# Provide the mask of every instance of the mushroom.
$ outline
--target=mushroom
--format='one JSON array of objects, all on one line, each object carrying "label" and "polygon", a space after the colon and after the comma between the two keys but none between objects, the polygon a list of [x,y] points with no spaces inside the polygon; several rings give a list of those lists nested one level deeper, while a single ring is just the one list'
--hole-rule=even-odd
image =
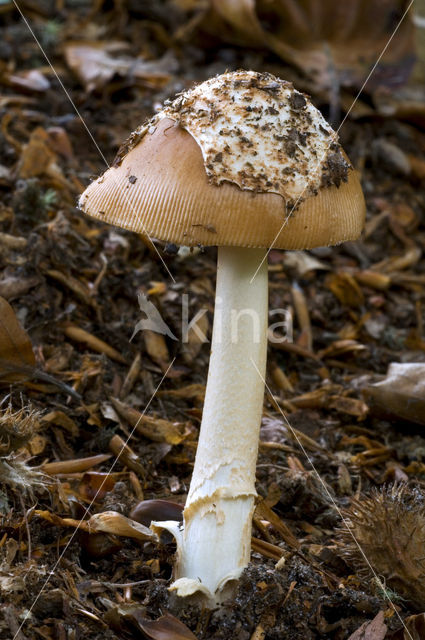
[{"label": "mushroom", "polygon": [[177,541],[177,557],[172,587],[179,597],[194,595],[211,607],[227,598],[250,558],[251,522],[256,497],[255,472],[264,395],[267,342],[268,283],[267,256],[269,248],[302,249],[334,244],[357,238],[363,226],[365,207],[359,179],[337,141],[336,134],[309,100],[289,83],[267,73],[240,70],[214,77],[178,96],[146,124],[135,130],[120,150],[113,167],[86,189],[79,202],[83,211],[102,220],[176,244],[218,246],[216,302],[207,388],[195,463],[182,523],[170,521],[152,524],[172,531]]}]

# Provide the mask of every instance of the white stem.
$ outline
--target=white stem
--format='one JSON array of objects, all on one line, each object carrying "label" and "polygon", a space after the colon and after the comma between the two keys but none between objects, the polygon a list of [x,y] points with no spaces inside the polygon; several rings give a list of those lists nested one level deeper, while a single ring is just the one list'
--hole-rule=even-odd
[{"label": "white stem", "polygon": [[[200,591],[211,605],[224,599],[250,559],[251,523],[255,499],[255,475],[259,436],[264,394],[264,385],[260,376],[265,376],[267,341],[268,278],[265,250],[224,247],[219,248],[215,312],[208,379],[200,435],[193,474],[184,513],[184,526],[182,531],[175,523],[154,523],[173,532],[177,541],[177,561],[173,588],[179,596],[187,596]],[[251,283],[252,278],[262,260],[263,264]]]}]

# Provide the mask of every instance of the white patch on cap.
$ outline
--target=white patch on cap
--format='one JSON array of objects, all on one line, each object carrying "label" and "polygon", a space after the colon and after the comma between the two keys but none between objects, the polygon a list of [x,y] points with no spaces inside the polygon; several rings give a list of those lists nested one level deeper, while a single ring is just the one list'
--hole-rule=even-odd
[{"label": "white patch on cap", "polygon": [[236,183],[242,189],[264,192],[276,192],[283,196],[287,202],[295,202],[316,193],[323,184],[337,184],[345,180],[349,165],[344,158],[337,142],[337,135],[319,112],[302,93],[295,90],[291,84],[269,74],[250,71],[236,71],[212,78],[183,93],[165,107],[154,119],[169,118],[176,121],[191,134],[201,148],[207,174],[211,183],[218,185],[225,181]]}]

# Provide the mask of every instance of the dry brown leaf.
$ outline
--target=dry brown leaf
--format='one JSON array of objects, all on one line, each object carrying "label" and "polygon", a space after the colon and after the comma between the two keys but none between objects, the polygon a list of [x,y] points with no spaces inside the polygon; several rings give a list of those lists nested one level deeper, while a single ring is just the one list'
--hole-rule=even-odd
[{"label": "dry brown leaf", "polygon": [[[300,286],[295,281],[291,288],[291,292],[299,327],[301,331],[301,336],[303,339],[303,343],[301,346],[312,352],[312,343],[313,339],[310,318],[306,297]],[[297,344],[301,344],[299,340]]]},{"label": "dry brown leaf", "polygon": [[36,276],[31,276],[27,278],[21,277],[9,276],[5,275],[0,281],[0,296],[10,301],[23,295],[30,289],[40,284],[40,279]]},{"label": "dry brown leaf", "polygon": [[158,394],[160,396],[167,396],[176,398],[191,399],[195,400],[196,403],[201,404],[203,403],[205,395],[205,385],[195,383],[186,386],[182,388],[173,390],[172,389],[159,391]]},{"label": "dry brown leaf", "polygon": [[195,636],[186,625],[169,613],[166,613],[156,620],[149,620],[139,621],[139,626],[147,637],[153,640],[197,640]]},{"label": "dry brown leaf", "polygon": [[212,11],[205,20],[204,28],[225,40],[244,46],[253,46],[271,49],[283,59],[301,69],[308,76],[310,90],[323,89],[334,92],[340,86],[360,87],[392,35],[391,46],[384,52],[377,72],[373,74],[366,88],[370,91],[378,86],[389,86],[402,83],[407,80],[414,63],[414,27],[409,15],[394,33],[395,29],[408,4],[407,0],[384,1],[380,0],[348,0],[343,3],[336,3],[332,0],[299,0],[295,2],[289,0],[211,0]]},{"label": "dry brown leaf", "polygon": [[338,395],[336,396],[330,396],[328,402],[328,407],[343,413],[354,416],[362,420],[366,417],[369,411],[369,408],[366,403],[359,399]]},{"label": "dry brown leaf", "polygon": [[311,409],[322,408],[327,408],[336,410],[342,413],[355,416],[361,419],[365,418],[369,409],[367,405],[361,400],[354,398],[347,397],[342,395],[342,388],[338,385],[327,385],[290,399],[292,405],[298,408],[307,408]]},{"label": "dry brown leaf", "polygon": [[123,364],[127,363],[126,359],[115,349],[108,344],[78,326],[70,324],[66,324],[64,327],[64,332],[66,336],[73,340],[84,344],[95,352],[103,353],[112,359]]},{"label": "dry brown leaf", "polygon": [[287,526],[262,498],[260,499],[256,506],[254,516],[262,520],[267,520],[273,527],[277,531],[281,534],[283,540],[293,549],[299,549],[300,544],[295,536]]},{"label": "dry brown leaf", "polygon": [[96,309],[97,309],[97,303],[93,298],[87,285],[70,275],[62,273],[61,271],[51,269],[46,271],[47,275],[63,285],[75,294],[80,301]]},{"label": "dry brown leaf", "polygon": [[[209,322],[207,313],[202,313],[197,320],[193,320],[187,334],[187,341],[183,342],[182,353],[184,362],[189,365],[193,363],[193,361],[201,350],[203,344],[208,340],[207,336],[209,328]],[[185,340],[186,336],[184,336]]]},{"label": "dry brown leaf", "polygon": [[397,256],[392,256],[385,258],[381,261],[373,265],[374,270],[390,274],[397,271],[406,269],[417,264],[422,255],[422,250],[418,247],[413,245],[413,246],[408,247],[404,254]]},{"label": "dry brown leaf", "polygon": [[342,304],[351,307],[358,307],[364,304],[364,298],[363,293],[359,285],[353,276],[346,272],[342,272],[338,273],[333,273],[328,276],[325,281],[325,284]]},{"label": "dry brown leaf", "polygon": [[285,556],[285,551],[278,546],[255,537],[251,537],[251,547],[254,552],[259,553],[265,557],[278,561]]},{"label": "dry brown leaf", "polygon": [[107,511],[91,516],[87,522],[88,532],[102,532],[124,537],[129,537],[143,542],[148,540],[153,541],[157,540],[156,534],[148,528],[141,524],[115,511]]},{"label": "dry brown leaf", "polygon": [[50,88],[50,82],[42,72],[36,69],[32,69],[14,73],[12,74],[3,76],[3,80],[8,84],[15,89],[31,93],[33,92],[38,93],[43,93]]},{"label": "dry brown leaf", "polygon": [[97,465],[102,463],[111,458],[111,454],[98,454],[98,455],[77,459],[57,461],[57,462],[46,463],[41,466],[42,471],[51,475],[75,473],[85,471]]},{"label": "dry brown leaf", "polygon": [[183,518],[183,513],[184,505],[161,499],[154,500],[143,500],[138,503],[133,508],[130,514],[131,518],[144,525],[149,527],[152,521],[160,521],[173,520],[181,522]]},{"label": "dry brown leaf", "polygon": [[294,269],[298,277],[303,277],[307,273],[318,270],[329,270],[330,268],[328,265],[304,251],[292,251],[283,253],[282,259],[286,267]]},{"label": "dry brown leaf", "polygon": [[145,477],[145,470],[138,455],[132,450],[118,434],[115,434],[109,442],[109,449],[120,462],[143,478]]},{"label": "dry brown leaf", "polygon": [[408,617],[403,621],[404,627],[393,634],[389,636],[388,640],[423,640],[425,637],[425,613],[422,613]]},{"label": "dry brown leaf", "polygon": [[354,276],[357,281],[361,284],[378,290],[387,290],[391,283],[391,279],[388,275],[380,273],[376,271],[368,270],[364,270],[355,273]]},{"label": "dry brown leaf", "polygon": [[401,418],[418,424],[425,425],[425,363],[393,363],[389,366],[385,380],[364,387],[363,392],[372,411],[391,418]]},{"label": "dry brown leaf", "polygon": [[0,245],[7,249],[18,250],[22,250],[26,248],[28,241],[26,238],[0,232]]},{"label": "dry brown leaf", "polygon": [[331,394],[342,389],[339,385],[328,385],[303,394],[302,394],[291,399],[291,404],[298,408],[306,408],[313,409],[327,406],[328,399]]},{"label": "dry brown leaf", "polygon": [[363,352],[367,350],[366,346],[354,340],[351,339],[335,340],[331,345],[320,351],[317,354],[319,358],[334,358],[343,354],[356,353]]},{"label": "dry brown leaf", "polygon": [[122,603],[107,611],[105,619],[114,630],[124,632],[129,631],[128,627],[135,629],[138,636],[142,633],[144,638],[155,640],[197,640],[197,638],[186,625],[169,613],[167,612],[159,618],[155,620],[149,620],[145,614],[145,608],[140,605],[129,605]]},{"label": "dry brown leaf", "polygon": [[165,339],[163,335],[147,329],[143,331],[146,350],[150,358],[160,366],[163,370],[168,368],[170,361],[170,356]]},{"label": "dry brown leaf", "polygon": [[77,437],[79,433],[79,428],[73,419],[71,418],[61,410],[57,410],[47,413],[42,417],[41,422],[45,424],[52,424],[60,426],[69,432],[72,436]]},{"label": "dry brown leaf", "polygon": [[115,75],[133,83],[142,82],[146,87],[159,88],[167,84],[171,78],[170,74],[175,68],[175,61],[173,55],[166,55],[158,61],[146,61],[140,58],[134,58],[122,54],[123,50],[128,50],[128,44],[124,42],[101,41],[95,42],[67,42],[64,47],[65,58],[68,65],[77,76],[88,92],[104,87]]},{"label": "dry brown leaf", "polygon": [[92,471],[88,471],[84,473],[78,488],[79,494],[82,499],[90,502],[93,500],[100,502],[104,499],[105,494],[113,490],[116,482],[122,479],[122,473],[116,473]]},{"label": "dry brown leaf", "polygon": [[31,342],[28,335],[19,322],[12,308],[6,300],[0,296],[0,381],[9,383],[19,381],[28,377],[27,370],[33,369],[36,363]]},{"label": "dry brown leaf", "polygon": [[54,513],[44,510],[35,510],[34,513],[51,524],[64,527],[74,527],[88,533],[95,533],[99,532],[110,533],[119,536],[132,538],[144,542],[148,540],[152,541],[156,541],[157,537],[155,533],[143,525],[117,512],[111,511],[107,511],[93,515],[89,520],[79,520],[71,518],[63,518]]},{"label": "dry brown leaf", "polygon": [[55,180],[63,187],[69,189],[70,185],[65,178],[57,162],[57,157],[51,147],[51,143],[49,135],[42,127],[36,127],[33,131],[28,142],[23,148],[17,169],[19,177],[25,179],[42,176],[46,175]]},{"label": "dry brown leaf", "polygon": [[384,612],[380,611],[372,621],[367,621],[360,626],[353,634],[351,634],[348,640],[384,640],[388,629],[387,625],[384,622]]},{"label": "dry brown leaf", "polygon": [[151,416],[145,415],[137,410],[126,405],[116,399],[112,399],[112,403],[119,416],[124,419],[141,434],[145,437],[155,442],[163,442],[174,445],[180,444],[190,433],[187,423],[172,422]]}]

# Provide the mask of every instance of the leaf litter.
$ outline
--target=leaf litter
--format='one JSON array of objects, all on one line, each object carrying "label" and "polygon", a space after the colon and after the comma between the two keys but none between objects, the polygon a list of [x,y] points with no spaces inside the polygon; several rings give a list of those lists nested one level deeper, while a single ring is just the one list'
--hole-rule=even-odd
[{"label": "leaf litter", "polygon": [[[293,340],[269,345],[268,394],[265,399],[257,474],[258,502],[253,519],[252,560],[240,581],[235,599],[209,613],[187,604],[180,608],[167,591],[175,548],[171,538],[156,539],[145,527],[156,517],[180,518],[193,466],[206,382],[215,280],[215,249],[180,250],[86,219],[75,207],[76,199],[92,177],[105,170],[102,159],[12,2],[0,6],[0,151],[0,480],[0,638],[63,638],[69,633],[101,638],[297,639],[422,638],[424,622],[422,566],[425,459],[423,388],[425,361],[423,252],[425,248],[424,211],[425,140],[423,59],[414,66],[413,13],[407,16],[375,75],[341,129],[342,142],[362,180],[368,207],[366,230],[359,242],[307,252],[270,252],[270,309],[284,309]],[[352,0],[334,12],[335,3],[219,1],[56,3],[21,3],[30,24],[105,157],[111,162],[123,139],[168,98],[210,75],[242,67],[277,73],[309,92],[328,119],[346,113],[407,3],[394,0],[384,3]],[[188,294],[190,328],[182,344],[182,294]],[[362,543],[376,576],[355,549],[350,531]],[[159,334],[140,313],[152,319],[152,306],[163,323]],[[175,279],[169,278],[158,253]]]}]

